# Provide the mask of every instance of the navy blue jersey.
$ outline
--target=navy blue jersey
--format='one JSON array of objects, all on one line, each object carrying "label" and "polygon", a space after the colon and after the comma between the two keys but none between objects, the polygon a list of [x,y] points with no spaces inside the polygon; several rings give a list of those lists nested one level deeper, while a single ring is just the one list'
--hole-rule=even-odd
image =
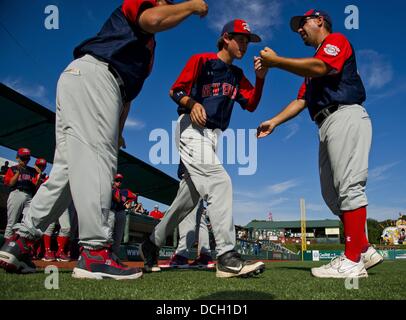
[{"label": "navy blue jersey", "polygon": [[355,104],[361,104],[365,101],[366,97],[365,89],[358,73],[355,55],[354,51],[351,45],[344,35],[338,33],[334,33],[327,36],[323,42],[319,47],[314,57],[323,61],[332,68],[331,73],[325,76],[311,78],[307,77],[299,90],[298,99],[304,99],[309,110],[310,115],[313,121],[315,115],[324,108],[333,104],[342,104],[346,105]]},{"label": "navy blue jersey", "polygon": [[[128,189],[120,189],[113,187],[112,190],[112,200],[111,209],[115,211],[120,211],[125,210],[125,205],[127,201],[134,201],[134,203],[137,203],[137,195]],[[115,198],[119,198],[119,202],[116,201]]]},{"label": "navy blue jersey", "polygon": [[[227,64],[218,58],[217,53],[206,53],[194,55],[190,58],[180,75],[172,87],[174,101],[179,102],[179,97],[185,96],[189,96],[199,103],[203,105],[207,116],[206,127],[212,129],[217,129],[226,130],[229,124],[235,100],[245,109],[252,112],[256,109],[262,94],[264,80],[257,78],[255,87],[253,87],[249,81],[244,75],[242,70],[236,66]],[[179,105],[178,110],[178,114],[190,113],[190,109],[185,108]]]},{"label": "navy blue jersey", "polygon": [[14,186],[10,186],[11,192],[17,189],[23,191],[32,195],[34,195],[36,188],[35,186],[39,175],[38,175],[37,171],[33,168],[28,166],[23,168],[17,165],[16,165],[9,168],[4,178],[4,184],[9,185],[12,177],[20,170],[20,174],[16,183]]},{"label": "navy blue jersey", "polygon": [[96,36],[82,42],[79,46],[74,49],[74,59],[78,58],[86,54],[89,54],[112,65],[120,75],[124,83],[126,96],[128,101],[132,100],[138,95],[142,88],[144,82],[151,72],[154,58],[155,42],[154,35],[147,33],[140,28],[138,24],[138,20],[139,16],[144,10],[157,5],[156,0],[124,0],[122,6],[116,9],[105,23],[100,31]]}]

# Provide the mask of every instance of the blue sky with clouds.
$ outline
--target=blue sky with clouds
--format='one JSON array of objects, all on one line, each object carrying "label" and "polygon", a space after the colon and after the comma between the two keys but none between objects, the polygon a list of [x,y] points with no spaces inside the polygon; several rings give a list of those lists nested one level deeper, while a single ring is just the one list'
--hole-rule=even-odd
[{"label": "blue sky with clouds", "polygon": [[[377,219],[396,218],[399,212],[406,212],[406,131],[404,123],[406,112],[404,105],[406,88],[405,32],[403,23],[406,4],[400,1],[388,0],[383,7],[379,1],[221,0],[209,0],[209,14],[204,20],[194,15],[177,28],[157,35],[157,49],[153,72],[140,95],[132,104],[132,109],[124,132],[127,143],[126,151],[149,163],[149,152],[156,142],[150,140],[150,132],[160,128],[171,133],[172,123],[177,118],[176,106],[168,97],[168,91],[189,57],[195,53],[215,51],[216,40],[224,23],[234,18],[246,19],[253,30],[263,37],[263,43],[251,45],[244,59],[235,63],[244,69],[247,77],[254,82],[253,58],[266,44],[282,56],[303,57],[314,55],[313,49],[303,45],[299,36],[289,30],[290,16],[302,14],[312,7],[328,11],[332,18],[335,31],[346,34],[356,50],[359,70],[367,90],[366,107],[373,121],[373,142],[370,160],[370,171],[367,191],[370,204],[369,216]],[[71,60],[73,48],[83,40],[95,34],[109,15],[122,1],[93,0],[47,1],[0,0],[0,38],[1,42],[0,81],[54,111],[56,83],[60,73]],[[254,219],[267,219],[270,210],[275,220],[291,220],[300,218],[299,200],[302,196],[306,201],[308,219],[324,219],[333,217],[321,198],[318,174],[318,146],[317,129],[305,111],[295,119],[278,128],[270,137],[257,142],[257,169],[254,175],[239,175],[242,164],[225,165],[233,180],[235,224],[245,224]],[[273,116],[295,97],[303,79],[279,70],[269,70],[262,100],[256,113],[243,112],[236,103],[230,127],[234,130],[242,129],[248,143],[248,129],[255,129],[259,123]],[[59,12],[59,30],[47,30],[44,26],[46,5],[57,5]],[[347,16],[345,9],[347,5],[356,5],[359,10],[359,30],[346,30],[344,23]],[[175,177],[177,165],[161,164],[157,168]],[[0,147],[0,157],[14,158],[15,152]],[[154,201],[142,199],[148,209],[153,207]]]}]

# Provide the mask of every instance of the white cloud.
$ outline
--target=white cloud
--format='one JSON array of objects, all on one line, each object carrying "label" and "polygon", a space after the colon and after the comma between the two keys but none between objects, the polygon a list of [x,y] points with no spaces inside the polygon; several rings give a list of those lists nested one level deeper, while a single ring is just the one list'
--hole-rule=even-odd
[{"label": "white cloud", "polygon": [[392,81],[393,75],[393,68],[391,62],[383,55],[375,51],[370,49],[360,50],[357,55],[359,70],[361,76],[367,89],[380,89]]},{"label": "white cloud", "polygon": [[217,1],[210,3],[210,13],[208,16],[209,27],[219,34],[226,23],[231,20],[240,18],[246,20],[251,27],[251,31],[260,35],[264,39],[271,39],[275,28],[282,23],[282,17],[281,12],[282,4],[282,0],[253,0],[249,1],[243,0],[234,0],[230,1]]},{"label": "white cloud", "polygon": [[284,192],[299,185],[300,184],[297,179],[293,179],[285,181],[284,182],[272,185],[267,187],[266,190],[271,194],[279,194]]},{"label": "white cloud", "polygon": [[370,180],[381,181],[387,179],[388,177],[386,174],[390,169],[398,164],[399,164],[399,160],[398,162],[394,162],[379,166],[371,170],[370,170],[368,175]]},{"label": "white cloud", "polygon": [[282,220],[286,219],[286,215],[280,215],[280,204],[285,204],[290,200],[287,198],[281,198],[271,199],[268,201],[265,200],[261,201],[245,200],[238,198],[234,198],[233,205],[233,217],[236,224],[241,225],[246,225],[251,221],[255,219],[260,220],[267,220],[269,212],[273,212],[273,220]]},{"label": "white cloud", "polygon": [[128,117],[125,124],[125,128],[128,129],[140,130],[144,128],[145,127],[145,123],[140,120],[133,118]]},{"label": "white cloud", "polygon": [[289,140],[292,137],[299,131],[300,126],[298,124],[294,123],[289,123],[287,126],[288,131],[289,129],[289,133],[282,139],[285,141]]},{"label": "white cloud", "polygon": [[[401,83],[395,86],[391,86],[390,89],[386,90],[382,92],[369,94],[367,97],[368,99],[367,101],[369,105],[376,103],[379,101],[388,99],[395,96],[399,94],[404,94],[406,91],[406,83]],[[390,107],[390,105],[387,106]]]}]

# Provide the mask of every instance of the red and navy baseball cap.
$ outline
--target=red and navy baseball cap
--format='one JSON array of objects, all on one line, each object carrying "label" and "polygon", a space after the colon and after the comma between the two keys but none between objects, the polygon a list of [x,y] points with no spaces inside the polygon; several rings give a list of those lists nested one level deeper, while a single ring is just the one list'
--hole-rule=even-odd
[{"label": "red and navy baseball cap", "polygon": [[221,38],[225,33],[230,34],[239,34],[248,35],[249,37],[249,41],[252,42],[260,42],[263,40],[256,34],[252,33],[248,24],[245,20],[239,19],[235,19],[225,24],[221,33]]},{"label": "red and navy baseball cap", "polygon": [[19,150],[18,148],[17,155],[19,157],[30,157],[31,155],[31,151],[27,148],[20,148]]},{"label": "red and navy baseball cap", "polygon": [[43,158],[38,158],[35,163],[36,166],[42,167],[46,167],[47,163],[47,161]]},{"label": "red and navy baseball cap", "polygon": [[123,178],[124,178],[122,174],[119,173],[115,175],[114,180],[123,180]]},{"label": "red and navy baseball cap", "polygon": [[297,32],[300,27],[303,20],[304,19],[308,17],[322,17],[332,26],[332,22],[331,18],[327,12],[321,10],[313,9],[312,9],[307,11],[304,15],[300,16],[295,16],[291,18],[290,22],[290,26],[293,32]]}]

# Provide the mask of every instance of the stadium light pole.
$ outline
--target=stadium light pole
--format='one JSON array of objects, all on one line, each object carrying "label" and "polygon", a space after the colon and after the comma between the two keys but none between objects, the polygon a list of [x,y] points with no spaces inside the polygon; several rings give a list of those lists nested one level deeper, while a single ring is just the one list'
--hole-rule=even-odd
[{"label": "stadium light pole", "polygon": [[305,200],[306,199],[302,198],[300,200],[301,219],[301,237],[302,247],[302,261],[304,261],[304,251],[307,250],[306,233],[306,217]]}]

